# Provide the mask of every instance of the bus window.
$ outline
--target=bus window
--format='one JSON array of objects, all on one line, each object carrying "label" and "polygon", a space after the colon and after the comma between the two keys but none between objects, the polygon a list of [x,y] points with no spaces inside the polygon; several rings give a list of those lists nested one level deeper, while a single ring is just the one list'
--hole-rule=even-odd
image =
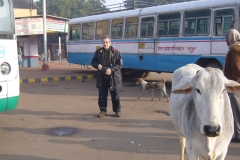
[{"label": "bus window", "polygon": [[80,38],[80,31],[81,25],[79,24],[77,25],[71,25],[70,28],[70,40],[79,40]]},{"label": "bus window", "polygon": [[144,17],[146,18],[142,18],[141,21],[141,37],[145,38],[146,37],[153,37],[154,20],[154,17]]},{"label": "bus window", "polygon": [[209,26],[210,21],[210,17],[211,11],[209,10],[200,10],[198,11],[186,11],[184,16],[185,21],[184,22],[184,35],[205,35],[209,34],[209,32],[210,24]]},{"label": "bus window", "polygon": [[123,34],[123,19],[116,19],[118,20],[113,20],[112,23],[112,31],[111,38],[113,39],[117,39],[122,38]]},{"label": "bus window", "polygon": [[11,19],[9,17],[11,16],[11,12],[9,10],[9,6],[8,2],[4,2],[4,0],[0,0],[0,21],[5,23],[3,24],[5,25],[1,24],[0,26],[0,30],[6,32],[10,32],[12,29],[11,23]]},{"label": "bus window", "polygon": [[232,9],[226,9],[224,10],[219,10],[215,12],[215,35],[225,35],[228,30],[232,28],[233,28],[233,20],[234,10]]},{"label": "bus window", "polygon": [[200,35],[207,34],[208,34],[209,24],[209,18],[198,18],[197,21],[197,34],[202,34]]},{"label": "bus window", "polygon": [[109,33],[110,29],[110,21],[99,21],[98,23],[97,21],[96,33],[95,37],[96,39],[100,39],[105,35],[109,35],[110,31]]},{"label": "bus window", "polygon": [[0,0],[0,7],[4,6],[4,4],[3,0]]},{"label": "bus window", "polygon": [[138,17],[133,17],[135,18],[127,18],[126,21],[125,34],[125,38],[135,38],[137,37],[138,29],[138,21],[139,21]]},{"label": "bus window", "polygon": [[180,17],[180,13],[173,13],[169,14],[162,14],[158,16],[158,36],[178,36],[179,34]]},{"label": "bus window", "polygon": [[91,22],[87,23],[83,23],[82,26],[82,39],[85,40],[93,40],[94,36],[94,22]]}]

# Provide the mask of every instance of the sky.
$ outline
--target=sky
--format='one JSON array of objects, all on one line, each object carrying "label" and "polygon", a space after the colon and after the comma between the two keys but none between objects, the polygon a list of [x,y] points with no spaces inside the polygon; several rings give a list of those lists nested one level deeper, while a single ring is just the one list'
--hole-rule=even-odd
[{"label": "sky", "polygon": [[[109,5],[116,4],[123,3],[124,0],[104,0],[106,1],[105,5]],[[39,0],[33,0],[35,2]]]},{"label": "sky", "polygon": [[[105,5],[109,5],[116,4],[123,3],[124,0],[104,0],[106,1]],[[35,2],[39,0],[33,0]],[[111,7],[115,7],[117,6],[113,6]]]},{"label": "sky", "polygon": [[[104,0],[106,1],[106,5],[116,4],[121,3],[125,0]],[[37,0],[32,0],[35,1],[39,1]]]},{"label": "sky", "polygon": [[123,3],[124,0],[104,0],[106,1],[105,5],[109,5],[116,4]]}]

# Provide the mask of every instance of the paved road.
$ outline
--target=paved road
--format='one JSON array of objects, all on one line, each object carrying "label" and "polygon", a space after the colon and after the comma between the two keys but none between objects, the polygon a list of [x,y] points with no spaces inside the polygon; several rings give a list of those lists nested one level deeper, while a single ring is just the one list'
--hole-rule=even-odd
[{"label": "paved road", "polygon": [[[116,118],[111,110],[110,100],[108,110],[109,116],[102,119],[97,118],[98,111],[97,102],[97,90],[95,87],[95,79],[88,79],[84,82],[76,80],[72,81],[25,84],[21,84],[21,94],[19,104],[17,109],[0,114],[0,159],[7,160],[107,160],[153,160],[157,159],[166,160],[174,160],[179,159],[180,148],[179,148],[178,137],[169,117],[169,104],[166,99],[150,101],[150,93],[139,100],[136,98],[141,92],[141,87],[135,85],[135,80],[124,80],[121,92],[122,114],[122,118]],[[226,160],[239,160],[240,154],[240,144],[230,144],[229,151]],[[152,74],[147,80],[152,81],[163,78],[167,79],[168,94],[170,93],[171,81],[171,74]],[[155,97],[158,97],[159,93],[155,91]]]},{"label": "paved road", "polygon": [[66,60],[64,60],[60,65],[59,61],[52,61],[47,63],[49,66],[49,70],[47,71],[42,71],[42,69],[43,61],[39,61],[39,66],[37,67],[20,68],[20,76],[21,82],[26,83],[27,83],[28,80],[40,78],[46,78],[47,80],[56,77],[63,77],[63,78],[67,77],[85,76],[90,75],[94,75],[96,74],[96,70],[95,69],[91,69],[81,68],[80,65],[70,64],[69,66]]}]

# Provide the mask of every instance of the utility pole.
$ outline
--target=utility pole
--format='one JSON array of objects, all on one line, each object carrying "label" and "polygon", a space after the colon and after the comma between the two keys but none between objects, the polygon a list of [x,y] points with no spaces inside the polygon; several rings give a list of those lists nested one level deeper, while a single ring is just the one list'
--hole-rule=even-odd
[{"label": "utility pole", "polygon": [[43,41],[44,39],[43,43],[44,41],[44,59],[42,67],[42,71],[48,71],[49,69],[49,67],[47,63],[47,58],[48,60],[47,55],[47,40],[46,25],[46,0],[43,0],[43,31],[44,35],[43,33],[44,36]]}]

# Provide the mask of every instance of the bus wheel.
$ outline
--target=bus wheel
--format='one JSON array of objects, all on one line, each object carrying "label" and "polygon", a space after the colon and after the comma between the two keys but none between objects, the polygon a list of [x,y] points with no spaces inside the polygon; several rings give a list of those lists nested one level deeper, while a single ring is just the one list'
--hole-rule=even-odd
[{"label": "bus wheel", "polygon": [[128,78],[145,78],[149,76],[150,72],[146,71],[138,70],[124,69],[122,69],[122,73],[123,77]]},{"label": "bus wheel", "polygon": [[207,67],[218,68],[218,69],[222,70],[223,68],[221,64],[217,62],[210,62],[212,63],[208,63],[205,67],[206,68]]},{"label": "bus wheel", "polygon": [[141,78],[145,78],[149,76],[151,72],[145,72],[145,75]]}]

